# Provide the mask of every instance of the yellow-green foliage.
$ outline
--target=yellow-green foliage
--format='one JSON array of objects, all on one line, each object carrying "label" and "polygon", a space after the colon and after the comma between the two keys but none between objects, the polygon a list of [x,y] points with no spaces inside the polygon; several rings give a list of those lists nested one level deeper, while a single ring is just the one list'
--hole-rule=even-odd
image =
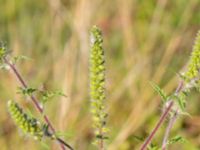
[{"label": "yellow-green foliage", "polygon": [[105,137],[106,130],[105,126],[106,122],[105,120],[107,115],[105,112],[104,102],[105,98],[105,67],[104,52],[102,46],[103,41],[101,32],[95,25],[91,30],[91,39],[90,62],[90,90],[91,104],[91,108],[93,116],[93,124],[95,129],[96,137],[99,138],[104,139]]},{"label": "yellow-green foliage", "polygon": [[6,54],[6,49],[4,45],[2,43],[0,46],[0,60],[1,62],[3,58]]},{"label": "yellow-green foliage", "polygon": [[37,120],[37,119],[34,118],[29,116],[25,113],[23,111],[16,102],[10,100],[9,102],[8,100],[8,110],[12,118],[15,122],[18,127],[20,127],[25,134],[29,134],[34,136],[35,138],[40,140],[42,138],[43,134],[43,132],[40,124]]},{"label": "yellow-green foliage", "polygon": [[185,74],[186,81],[189,82],[190,80],[198,77],[200,69],[200,30],[197,34],[197,36],[194,44],[193,49],[190,60],[189,64],[188,69]]}]

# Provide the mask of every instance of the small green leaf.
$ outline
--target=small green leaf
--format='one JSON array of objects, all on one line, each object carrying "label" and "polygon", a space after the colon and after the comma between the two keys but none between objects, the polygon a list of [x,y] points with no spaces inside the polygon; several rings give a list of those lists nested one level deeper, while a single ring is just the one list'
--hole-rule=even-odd
[{"label": "small green leaf", "polygon": [[164,103],[168,100],[168,97],[166,93],[156,84],[154,82],[150,82],[150,83],[153,88],[161,97]]},{"label": "small green leaf", "polygon": [[186,116],[191,117],[191,115],[187,112],[180,112],[180,114]]},{"label": "small green leaf", "polygon": [[7,46],[6,48],[5,43],[0,42],[0,60],[2,63],[3,58],[8,54]]},{"label": "small green leaf", "polygon": [[21,55],[13,57],[13,63],[17,63],[18,61],[25,60],[30,60],[32,59],[28,57],[23,55]]},{"label": "small green leaf", "polygon": [[151,143],[148,147],[147,149],[150,150],[161,150],[161,148],[158,148],[160,147],[156,145]]},{"label": "small green leaf", "polygon": [[140,136],[133,135],[133,138],[138,141],[143,142],[145,140],[144,137],[140,137]]},{"label": "small green leaf", "polygon": [[58,90],[54,91],[50,91],[46,90],[47,91],[40,91],[41,95],[42,95],[41,100],[43,104],[44,104],[51,99],[57,96],[60,96],[67,97],[64,93]]},{"label": "small green leaf", "polygon": [[20,93],[24,95],[30,95],[28,96],[32,95],[36,90],[37,92],[37,89],[29,87],[25,88],[19,87],[18,90],[19,91],[16,93]]},{"label": "small green leaf", "polygon": [[167,145],[169,145],[179,142],[179,143],[183,143],[187,142],[187,140],[181,136],[179,135],[176,136],[172,138],[168,141]]},{"label": "small green leaf", "polygon": [[184,93],[181,92],[179,95],[174,95],[173,97],[177,102],[178,105],[182,112],[184,112],[186,105],[186,99],[184,98],[186,98]]}]

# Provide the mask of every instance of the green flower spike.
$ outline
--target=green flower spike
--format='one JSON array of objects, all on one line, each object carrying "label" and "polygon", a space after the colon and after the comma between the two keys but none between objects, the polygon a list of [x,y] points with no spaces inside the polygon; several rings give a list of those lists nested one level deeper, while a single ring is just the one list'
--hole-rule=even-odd
[{"label": "green flower spike", "polygon": [[102,140],[102,141],[107,138],[105,134],[107,133],[106,122],[107,112],[106,114],[104,105],[105,97],[105,67],[104,52],[102,46],[103,41],[101,31],[95,25],[91,30],[91,36],[90,38],[91,42],[90,57],[90,89],[91,107],[91,111],[93,115],[93,124],[95,131],[96,137],[98,140]]},{"label": "green flower spike", "polygon": [[196,39],[194,44],[193,49],[189,63],[188,68],[188,69],[184,75],[184,77],[186,80],[186,82],[190,82],[191,80],[199,77],[200,65],[200,30],[197,34]]},{"label": "green flower spike", "polygon": [[29,116],[25,113],[23,111],[16,102],[10,100],[9,102],[8,100],[8,110],[12,118],[15,122],[18,127],[20,127],[25,134],[29,134],[32,135],[37,139],[41,140],[41,139],[43,136],[43,132],[41,124],[37,121],[38,120],[34,118]]}]

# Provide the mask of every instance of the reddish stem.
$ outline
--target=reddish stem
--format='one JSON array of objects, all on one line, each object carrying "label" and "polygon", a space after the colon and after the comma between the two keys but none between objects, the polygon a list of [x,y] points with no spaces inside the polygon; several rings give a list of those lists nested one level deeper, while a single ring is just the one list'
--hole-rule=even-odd
[{"label": "reddish stem", "polygon": [[[53,126],[47,116],[47,115],[44,114],[43,111],[42,107],[40,106],[38,101],[34,95],[31,95],[30,97],[36,108],[42,115],[45,121],[51,130],[54,135],[56,131],[55,130]],[[16,76],[17,78],[24,88],[27,88],[28,87],[25,81],[20,74],[16,68],[14,64],[10,63],[8,59],[4,58],[5,63],[8,64]],[[74,150],[73,149],[70,145],[66,144],[65,146],[64,145],[63,143],[59,141],[60,143],[61,149],[64,150],[65,150],[65,147],[66,145],[70,150]]]},{"label": "reddish stem", "polygon": [[140,150],[145,150],[150,142],[151,142],[155,134],[160,127],[163,122],[166,118],[172,107],[174,103],[175,102],[171,101],[170,102],[168,106],[165,110],[161,117],[160,118],[160,119],[156,125],[156,126],[151,133],[142,146]]},{"label": "reddish stem", "polygon": [[173,115],[173,116],[170,120],[165,133],[163,140],[162,146],[162,150],[166,150],[167,142],[169,135],[170,132],[172,127],[173,127],[173,125],[175,122],[177,118],[178,114],[178,110],[176,110],[176,111]]},{"label": "reddish stem", "polygon": [[[165,132],[162,144],[162,150],[166,150],[167,142],[171,129],[173,126],[173,125],[175,122],[178,116],[178,108],[170,119],[169,123]],[[176,94],[178,94],[183,88],[183,82],[182,80],[179,84],[179,85],[176,90],[175,93]]]},{"label": "reddish stem", "polygon": [[[156,126],[151,133],[142,146],[140,150],[145,150],[147,147],[149,143],[151,143],[152,140],[155,134],[158,130],[163,122],[166,118],[171,109],[174,104],[173,100],[171,100],[170,99],[169,104],[166,108],[164,112],[160,118],[157,124],[156,125]],[[183,87],[183,81],[181,81],[176,89],[175,94],[179,93],[182,89]],[[175,121],[176,120],[172,121],[175,122]]]}]

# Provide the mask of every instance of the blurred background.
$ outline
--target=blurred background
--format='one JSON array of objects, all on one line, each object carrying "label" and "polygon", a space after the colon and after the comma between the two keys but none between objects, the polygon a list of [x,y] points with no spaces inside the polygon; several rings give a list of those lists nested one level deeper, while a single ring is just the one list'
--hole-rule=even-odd
[{"label": "blurred background", "polygon": [[[138,138],[145,138],[155,125],[162,111],[162,106],[160,98],[150,85],[150,80],[161,86],[168,94],[174,91],[180,79],[177,75],[188,61],[194,40],[197,32],[200,28],[200,0],[177,0],[173,1],[167,0],[55,0],[0,0],[0,40],[6,42],[13,55],[24,55],[30,57],[31,61],[20,61],[17,66],[24,77],[31,87],[39,88],[44,87],[50,90],[61,89],[68,97],[60,97],[50,100],[45,106],[45,112],[49,117],[56,129],[65,133],[64,139],[72,145],[78,150],[94,150],[97,148],[92,144],[93,138],[93,131],[91,125],[91,117],[89,107],[88,82],[88,54],[90,46],[89,41],[89,31],[92,25],[97,25],[103,30],[105,54],[106,55],[107,97],[106,103],[109,115],[108,120],[108,125],[110,129],[109,138],[107,144],[108,150],[134,150],[138,149],[142,142]],[[10,118],[6,108],[6,104],[9,99],[13,99],[17,101],[32,113],[39,116],[38,112],[32,107],[32,103],[26,100],[20,95],[16,93],[16,87],[20,86],[14,75],[6,71],[0,71],[0,140],[1,150],[34,150],[59,149],[58,145],[50,140],[44,140],[48,147],[41,143],[21,133]],[[179,117],[171,133],[171,137],[176,135],[180,135],[187,139],[187,143],[171,145],[170,150],[200,150],[200,94],[194,91],[189,97],[187,106],[187,110],[191,115],[191,117],[183,116]],[[166,124],[164,124],[155,137],[153,143],[160,146]]]}]

